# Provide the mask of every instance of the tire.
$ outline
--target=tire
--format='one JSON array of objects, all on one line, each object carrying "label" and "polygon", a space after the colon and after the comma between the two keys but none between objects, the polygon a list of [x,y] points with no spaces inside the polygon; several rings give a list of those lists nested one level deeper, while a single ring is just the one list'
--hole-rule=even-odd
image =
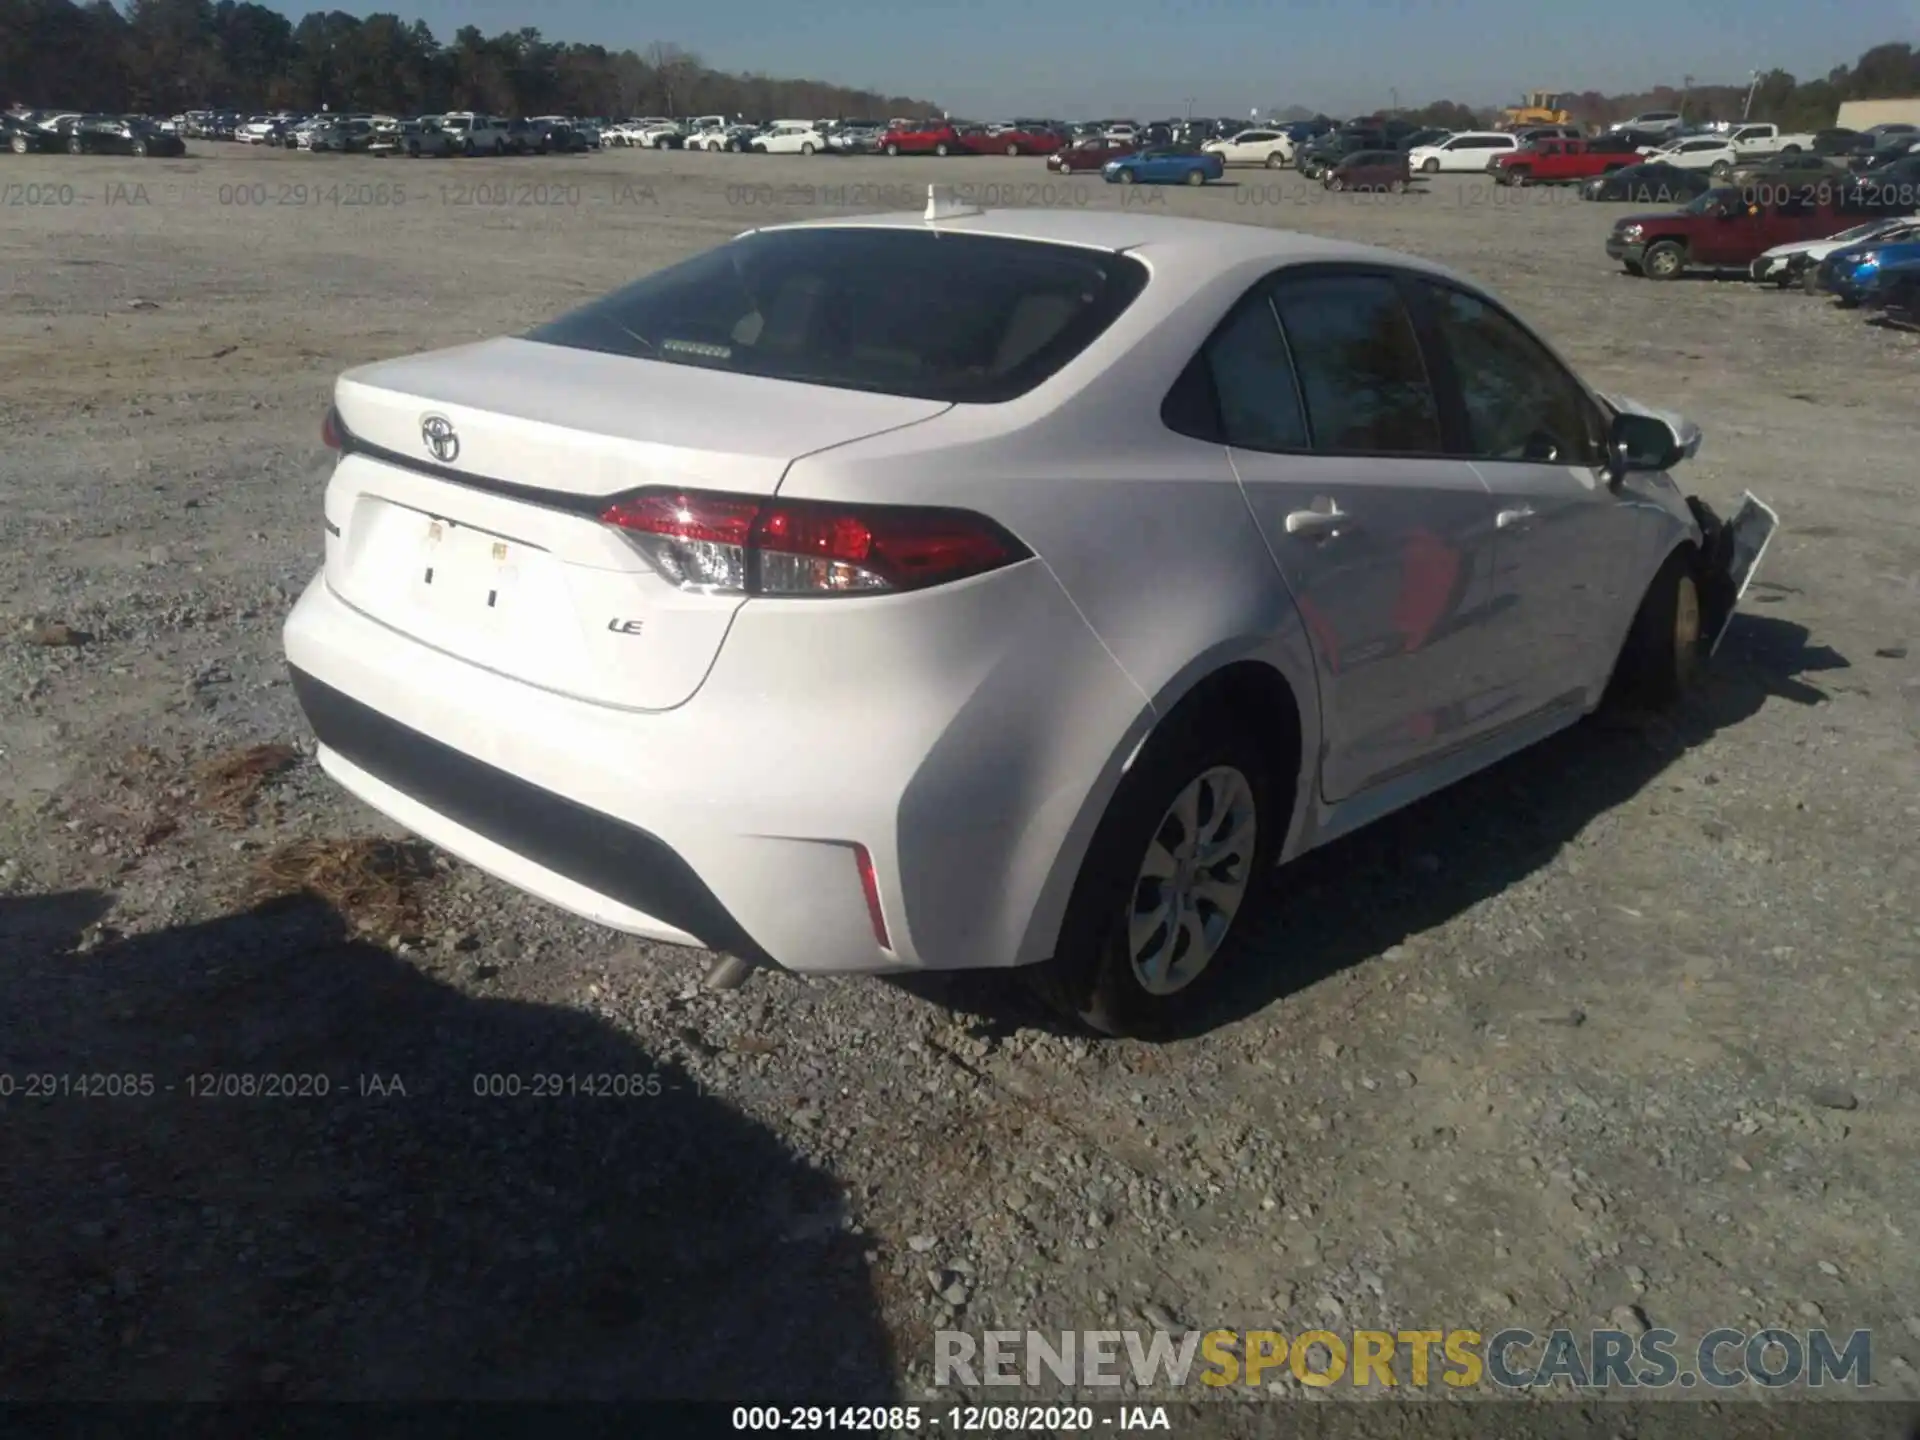
[{"label": "tire", "polygon": [[1710,168],[1709,174],[1714,177],[1723,178],[1731,173],[1733,167],[1728,161],[1716,161]]},{"label": "tire", "polygon": [[1013,143],[1006,146],[1005,153],[1010,157],[1017,157],[1022,153],[1020,147],[1017,143]]},{"label": "tire", "polygon": [[1409,181],[1397,178],[1389,183],[1388,190],[1394,194],[1405,194],[1409,188]]},{"label": "tire", "polygon": [[934,152],[937,157],[947,157],[950,153],[950,148],[944,141],[936,145]]},{"label": "tire", "polygon": [[463,141],[461,153],[466,157],[471,158],[477,154],[476,146],[470,136]]},{"label": "tire", "polygon": [[885,153],[890,157],[898,157],[901,152],[898,144],[889,142],[885,147]]},{"label": "tire", "polygon": [[77,135],[69,137],[68,144],[69,153],[75,155],[85,154],[84,144]]},{"label": "tire", "polygon": [[1344,190],[1346,183],[1344,179],[1337,175],[1329,174],[1323,178],[1324,188],[1332,192],[1340,192]]},{"label": "tire", "polygon": [[10,148],[14,154],[29,154],[30,146],[28,140],[24,135],[17,134],[10,137]]},{"label": "tire", "polygon": [[799,153],[803,156],[812,156],[815,152],[815,146],[810,142],[803,142]]},{"label": "tire", "polygon": [[[1176,1033],[1204,1002],[1211,985],[1227,969],[1289,816],[1259,745],[1218,712],[1174,719],[1170,729],[1154,737],[1121,782],[1096,830],[1070,896],[1054,958],[1028,972],[1043,996],[1067,1015],[1101,1033],[1153,1039]],[[1192,847],[1198,837],[1212,838],[1218,859],[1202,869]],[[1218,904],[1196,896],[1190,886],[1211,880]],[[1154,924],[1153,913],[1171,909],[1166,921]]]},{"label": "tire", "polygon": [[1200,170],[1190,170],[1186,176],[1185,183],[1190,186],[1198,186],[1205,183],[1206,177]]},{"label": "tire", "polygon": [[1117,183],[1126,184],[1131,184],[1136,183],[1136,177],[1132,171],[1124,169],[1117,173],[1115,177]]},{"label": "tire", "polygon": [[1791,144],[1782,148],[1781,155],[1793,155],[1801,153],[1802,147],[1796,144]]},{"label": "tire", "polygon": [[1429,157],[1423,164],[1422,168],[1424,173],[1430,174],[1434,174],[1439,172],[1441,168],[1441,162],[1436,158]]},{"label": "tire", "polygon": [[1705,667],[1707,644],[1702,622],[1703,609],[1693,547],[1684,545],[1671,553],[1649,586],[1634,617],[1611,676],[1606,697],[1615,704],[1643,708],[1662,708],[1673,705],[1693,687]]},{"label": "tire", "polygon": [[1818,266],[1810,264],[1801,271],[1801,285],[1804,293],[1817,297],[1821,292],[1819,281]]},{"label": "tire", "polygon": [[1684,273],[1686,266],[1686,251],[1680,243],[1669,240],[1662,240],[1649,247],[1643,254],[1641,264],[1648,278],[1665,281],[1674,280]]},{"label": "tire", "polygon": [[1279,152],[1272,152],[1266,157],[1265,168],[1272,169],[1285,169],[1288,163]]}]

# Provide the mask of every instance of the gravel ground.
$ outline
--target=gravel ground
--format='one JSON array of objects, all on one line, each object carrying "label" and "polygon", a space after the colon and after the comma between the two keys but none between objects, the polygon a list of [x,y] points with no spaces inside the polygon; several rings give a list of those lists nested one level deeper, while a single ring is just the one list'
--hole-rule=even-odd
[{"label": "gravel ground", "polygon": [[[585,1396],[920,1398],[937,1328],[1592,1326],[1624,1313],[1693,1336],[1717,1326],[1872,1329],[1879,1394],[1920,1397],[1920,860],[1920,543],[1911,457],[1917,343],[1801,296],[1728,283],[1630,281],[1599,250],[1615,208],[1448,179],[1413,197],[1329,197],[1294,176],[1248,172],[1206,191],[1135,191],[1046,176],[1037,161],[797,160],[620,152],[585,159],[408,163],[200,146],[183,162],[0,158],[0,1071],[0,1393],[13,1398]],[[811,982],[772,973],[717,994],[699,987],[709,957],[600,933],[443,857],[421,857],[317,772],[280,662],[278,626],[320,554],[318,422],[337,371],[370,359],[507,332],[770,217],[917,205],[934,179],[990,204],[1129,205],[1368,239],[1446,261],[1495,285],[1601,386],[1683,407],[1708,435],[1683,479],[1725,511],[1747,487],[1776,503],[1785,527],[1710,682],[1685,713],[1649,728],[1583,727],[1290,869],[1213,1029],[1167,1047],[1097,1042],[1061,1032],[1005,979]],[[426,867],[368,895],[275,899],[300,861]],[[626,1097],[477,1095],[476,1074],[628,1076]],[[203,1076],[266,1072],[309,1094],[206,1097]]]}]

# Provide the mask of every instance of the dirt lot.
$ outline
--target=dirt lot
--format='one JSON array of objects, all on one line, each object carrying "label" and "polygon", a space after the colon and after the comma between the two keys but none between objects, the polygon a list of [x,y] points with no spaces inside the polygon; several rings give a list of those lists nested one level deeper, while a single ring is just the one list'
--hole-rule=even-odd
[{"label": "dirt lot", "polygon": [[[796,160],[623,152],[573,160],[390,163],[202,145],[184,162],[0,156],[0,1160],[0,1392],[10,1397],[921,1396],[937,1328],[1580,1326],[1870,1328],[1880,1395],[1920,1397],[1920,755],[1920,564],[1913,396],[1920,345],[1792,292],[1626,279],[1599,250],[1617,208],[1450,179],[1410,198],[1329,197],[1292,174],[1169,193],[1047,177],[1038,161]],[[1724,509],[1747,487],[1775,502],[1786,528],[1704,694],[1671,724],[1577,731],[1285,872],[1258,949],[1211,1033],[1160,1049],[1063,1035],[1007,982],[811,983],[771,974],[724,994],[698,988],[707,957],[597,933],[452,862],[419,856],[316,772],[278,654],[279,623],[320,554],[321,417],[335,373],[361,361],[510,331],[767,218],[917,205],[934,179],[989,203],[1151,207],[1378,241],[1450,263],[1498,287],[1603,387],[1684,408],[1708,437],[1683,479]],[[476,1075],[650,1076],[623,1099],[478,1095]],[[205,1076],[266,1072],[308,1094],[205,1095]],[[271,897],[305,883],[333,902]]]}]

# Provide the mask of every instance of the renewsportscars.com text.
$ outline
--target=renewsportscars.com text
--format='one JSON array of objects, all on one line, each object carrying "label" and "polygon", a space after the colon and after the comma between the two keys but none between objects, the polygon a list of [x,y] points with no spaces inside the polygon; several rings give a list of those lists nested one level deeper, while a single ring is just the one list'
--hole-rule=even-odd
[{"label": "renewsportscars.com text", "polygon": [[935,1332],[934,1385],[1037,1386],[1051,1382],[1076,1387],[1261,1387],[1289,1378],[1309,1386],[1479,1388],[1519,1391],[1561,1385],[1584,1390],[1729,1389],[1742,1386],[1866,1389],[1872,1385],[1872,1332],[1715,1329],[1688,1343],[1672,1330],[1558,1329],[1540,1333],[1514,1327],[1491,1333],[1459,1328],[1426,1330],[1190,1331],[1177,1336],[1165,1331]]}]

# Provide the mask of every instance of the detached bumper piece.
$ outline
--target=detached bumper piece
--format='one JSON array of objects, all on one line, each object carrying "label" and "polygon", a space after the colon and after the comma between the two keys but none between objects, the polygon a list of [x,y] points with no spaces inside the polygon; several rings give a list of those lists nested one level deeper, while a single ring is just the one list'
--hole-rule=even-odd
[{"label": "detached bumper piece", "polygon": [[1702,531],[1702,545],[1695,567],[1702,611],[1702,633],[1707,639],[1709,655],[1716,651],[1779,523],[1776,513],[1749,493],[1731,520],[1723,520],[1699,497],[1688,497],[1687,503]]},{"label": "detached bumper piece", "polygon": [[386,784],[471,831],[543,867],[699,939],[705,945],[760,965],[773,963],[678,853],[649,833],[478,760],[387,717],[299,669],[289,667],[296,696],[319,742]]}]

